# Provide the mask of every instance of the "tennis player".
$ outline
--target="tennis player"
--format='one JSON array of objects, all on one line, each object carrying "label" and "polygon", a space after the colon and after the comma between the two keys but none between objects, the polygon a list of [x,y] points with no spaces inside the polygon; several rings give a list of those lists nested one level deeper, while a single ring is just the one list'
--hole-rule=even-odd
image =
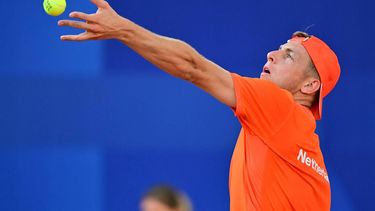
[{"label": "tennis player", "polygon": [[230,211],[271,210],[330,210],[330,183],[320,146],[318,136],[315,132],[316,120],[321,119],[323,98],[333,89],[339,79],[340,69],[337,57],[327,44],[315,36],[311,36],[303,32],[295,32],[288,41],[280,46],[278,50],[272,51],[267,54],[267,61],[259,78],[244,77],[226,70],[201,55],[189,45],[182,41],[158,35],[117,14],[105,0],[91,0],[98,8],[97,13],[87,14],[80,12],[71,12],[70,17],[80,19],[84,21],[62,20],[57,23],[61,26],[68,26],[84,30],[82,34],[61,36],[61,40],[74,41],[116,39],[132,49],[150,62],[169,74],[190,82],[199,87],[232,109],[242,126],[231,161],[229,182],[230,206]]}]

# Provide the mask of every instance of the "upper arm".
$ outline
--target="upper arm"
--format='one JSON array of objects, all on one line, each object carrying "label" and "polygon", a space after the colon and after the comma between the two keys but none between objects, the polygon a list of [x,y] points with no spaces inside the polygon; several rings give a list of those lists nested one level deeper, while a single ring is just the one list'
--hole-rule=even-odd
[{"label": "upper arm", "polygon": [[218,65],[202,57],[196,64],[194,70],[192,70],[188,80],[208,93],[221,102],[228,106],[233,108],[236,107],[236,100],[234,86],[232,78],[230,72],[224,69]]}]

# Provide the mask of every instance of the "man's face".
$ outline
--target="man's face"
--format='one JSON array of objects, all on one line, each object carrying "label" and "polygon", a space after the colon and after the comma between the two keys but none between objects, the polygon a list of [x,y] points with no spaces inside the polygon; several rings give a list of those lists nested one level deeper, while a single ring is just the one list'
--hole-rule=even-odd
[{"label": "man's face", "polygon": [[310,63],[310,58],[306,50],[300,42],[294,41],[289,41],[289,42],[280,46],[279,50],[272,51],[267,54],[267,62],[264,66],[263,71],[261,74],[260,78],[265,80],[269,80],[277,84],[278,86],[291,92],[292,94],[300,90],[304,81],[305,77],[305,73],[306,69]]}]

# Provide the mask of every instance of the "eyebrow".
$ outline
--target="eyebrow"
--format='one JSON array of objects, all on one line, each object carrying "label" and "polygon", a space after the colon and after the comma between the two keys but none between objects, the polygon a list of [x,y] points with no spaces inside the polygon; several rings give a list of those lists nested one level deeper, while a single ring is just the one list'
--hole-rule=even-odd
[{"label": "eyebrow", "polygon": [[290,48],[288,47],[284,47],[284,45],[280,45],[279,50],[283,49],[289,52],[295,52]]},{"label": "eyebrow", "polygon": [[295,50],[294,52],[291,48],[287,47],[284,47],[284,45],[280,45],[279,50],[284,50],[288,53],[293,53],[291,54],[295,55]]}]

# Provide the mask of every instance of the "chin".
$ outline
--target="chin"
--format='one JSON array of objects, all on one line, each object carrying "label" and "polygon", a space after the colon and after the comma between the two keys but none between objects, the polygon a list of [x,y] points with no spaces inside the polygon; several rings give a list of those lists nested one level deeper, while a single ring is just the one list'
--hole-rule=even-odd
[{"label": "chin", "polygon": [[271,78],[269,74],[266,74],[262,73],[259,78],[264,80],[268,80],[271,81]]}]

